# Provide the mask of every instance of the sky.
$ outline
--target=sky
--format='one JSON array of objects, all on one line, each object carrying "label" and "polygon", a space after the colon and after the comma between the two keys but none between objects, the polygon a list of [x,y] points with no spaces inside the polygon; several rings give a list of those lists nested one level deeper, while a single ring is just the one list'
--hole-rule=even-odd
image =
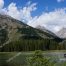
[{"label": "sky", "polygon": [[57,32],[58,31],[64,27],[66,28],[66,0],[0,0],[0,14],[3,14],[8,15],[25,23],[33,27],[36,27],[40,25],[41,26],[43,26],[53,32]]}]

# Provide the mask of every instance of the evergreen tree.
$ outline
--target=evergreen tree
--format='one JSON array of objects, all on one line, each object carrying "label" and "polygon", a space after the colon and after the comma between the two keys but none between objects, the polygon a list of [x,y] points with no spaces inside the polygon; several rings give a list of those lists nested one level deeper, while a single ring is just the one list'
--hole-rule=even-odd
[{"label": "evergreen tree", "polygon": [[42,51],[38,50],[36,51],[35,51],[34,55],[28,59],[27,60],[28,66],[54,66],[54,63],[53,62],[51,63],[49,58],[45,58],[42,53]]}]

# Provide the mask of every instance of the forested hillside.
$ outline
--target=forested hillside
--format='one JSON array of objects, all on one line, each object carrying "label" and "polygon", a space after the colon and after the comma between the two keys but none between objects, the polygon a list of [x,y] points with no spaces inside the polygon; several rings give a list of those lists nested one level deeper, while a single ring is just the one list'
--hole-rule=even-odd
[{"label": "forested hillside", "polygon": [[40,49],[41,50],[52,50],[59,49],[58,46],[59,46],[59,42],[63,41],[61,40],[63,39],[61,39],[52,33],[49,33],[48,31],[48,33],[38,29],[32,27],[27,25],[20,21],[12,18],[12,17],[4,15],[0,15],[0,51],[31,51]]}]

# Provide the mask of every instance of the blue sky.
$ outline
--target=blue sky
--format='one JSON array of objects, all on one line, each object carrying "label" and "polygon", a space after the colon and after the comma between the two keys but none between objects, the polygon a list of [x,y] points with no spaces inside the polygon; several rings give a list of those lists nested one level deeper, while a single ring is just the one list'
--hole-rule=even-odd
[{"label": "blue sky", "polygon": [[66,0],[0,0],[0,14],[5,14],[10,16],[23,22],[33,27],[39,26],[39,25],[44,27],[50,30],[51,31],[56,32],[63,28],[64,26],[66,29]]},{"label": "blue sky", "polygon": [[27,5],[25,4],[29,1],[31,1],[31,3],[37,3],[37,10],[36,11],[32,13],[32,16],[40,15],[41,13],[45,11],[46,12],[47,11],[48,12],[52,11],[57,8],[65,8],[66,6],[66,0],[62,0],[58,2],[58,0],[4,0],[5,2],[4,8],[5,7],[6,7],[12,2],[16,3],[17,7],[20,8],[18,7],[23,7]]}]

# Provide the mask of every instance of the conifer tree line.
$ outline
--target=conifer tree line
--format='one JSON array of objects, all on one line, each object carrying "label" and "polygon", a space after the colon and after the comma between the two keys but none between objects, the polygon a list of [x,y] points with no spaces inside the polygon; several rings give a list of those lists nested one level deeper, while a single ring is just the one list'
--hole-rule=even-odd
[{"label": "conifer tree line", "polygon": [[[21,36],[20,36],[19,40],[15,40],[8,43],[10,44],[7,44],[1,48],[0,49],[1,52],[6,51],[4,52],[18,51],[28,51],[41,50],[45,51],[46,50],[62,50],[66,49],[66,42],[65,40],[62,44],[61,42],[60,44],[61,40],[57,38],[53,39],[49,38],[41,38],[43,37],[39,36],[39,34],[43,33],[45,34],[43,31],[41,31],[35,32],[38,31],[31,28],[18,28],[17,34],[18,33],[20,33]],[[0,29],[0,45],[1,47],[3,43],[7,42],[9,38],[8,35],[8,31],[5,29]],[[50,37],[51,35],[48,36],[47,32],[46,34],[47,36]],[[38,34],[36,33],[40,33]]]},{"label": "conifer tree line", "polygon": [[29,39],[24,40],[26,39],[22,40],[19,40],[11,42],[3,47],[1,49],[0,47],[0,51],[4,51],[8,52],[15,51],[29,51],[40,50],[44,50],[42,51],[47,50],[54,50],[58,49],[58,44],[59,46],[58,42],[57,42],[52,39],[53,40],[49,39],[39,39],[35,40]]}]

